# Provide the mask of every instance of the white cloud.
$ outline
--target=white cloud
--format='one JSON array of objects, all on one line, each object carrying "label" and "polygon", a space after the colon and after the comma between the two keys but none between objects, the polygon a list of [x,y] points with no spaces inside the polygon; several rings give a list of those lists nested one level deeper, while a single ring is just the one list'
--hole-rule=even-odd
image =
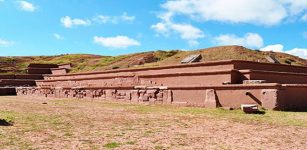
[{"label": "white cloud", "polygon": [[134,21],[136,17],[134,16],[130,16],[125,12],[120,16],[111,16],[103,15],[99,15],[93,18],[92,20],[98,23],[103,23],[101,24],[110,23],[117,24],[121,22],[132,22]]},{"label": "white cloud", "polygon": [[87,26],[91,24],[91,21],[86,19],[79,19],[77,18],[73,19],[68,16],[64,16],[66,17],[62,17],[60,20],[60,21],[63,25],[64,27],[69,28],[73,27],[74,26]]},{"label": "white cloud", "polygon": [[[195,21],[200,22],[204,22],[213,21],[229,23],[240,23],[261,25],[270,26],[276,25],[286,20],[300,18],[307,9],[307,0],[232,0],[234,1],[228,0],[169,0],[161,5],[162,11],[157,17],[161,20],[150,27],[159,34],[168,36],[172,33],[177,33],[181,39],[187,40],[191,44],[197,44],[198,39],[200,39],[204,37],[203,31],[193,25],[191,22]],[[244,37],[237,37],[234,35],[226,35],[222,36],[217,40],[221,43],[236,43],[259,48],[263,46],[263,41],[260,36],[251,34]],[[187,21],[179,22],[178,23],[177,16],[183,17]],[[192,32],[187,31],[188,27]]]},{"label": "white cloud", "polygon": [[210,21],[210,20],[223,22],[238,23],[249,23],[267,25],[272,25],[277,24],[283,20],[287,16],[287,12],[283,5],[275,0],[237,0],[233,1],[227,0],[171,0],[173,1],[168,1],[161,6],[168,12],[172,12],[175,15],[184,15],[188,16],[193,19],[204,21]]},{"label": "white cloud", "polygon": [[172,33],[179,34],[180,38],[187,41],[188,42],[190,46],[195,46],[199,44],[198,41],[198,39],[205,37],[203,31],[189,24],[184,24],[169,22],[160,22],[156,24],[151,26],[151,28],[155,30],[156,32],[165,36],[167,36]]},{"label": "white cloud", "polygon": [[265,47],[260,49],[262,51],[268,51],[279,52],[283,52],[284,46],[281,44],[277,44],[273,45],[269,45]]},{"label": "white cloud", "polygon": [[180,24],[172,23],[170,26],[173,30],[179,33],[181,38],[188,41],[189,45],[192,46],[198,45],[198,43],[197,39],[203,38],[204,36],[203,32],[199,29],[191,25],[187,24]]},{"label": "white cloud", "polygon": [[15,43],[13,41],[9,41],[4,39],[0,39],[0,46],[7,47],[12,45]]},{"label": "white cloud", "polygon": [[156,24],[151,26],[151,28],[155,30],[157,32],[163,34],[167,34],[167,33],[169,30],[167,26],[167,24],[160,22]]},{"label": "white cloud", "polygon": [[60,35],[56,33],[55,34],[54,32],[53,37],[58,40],[63,40],[64,38]]},{"label": "white cloud", "polygon": [[25,11],[32,12],[34,12],[37,8],[38,7],[34,6],[35,5],[27,1],[17,1],[17,3],[19,6],[19,8]]},{"label": "white cloud", "polygon": [[290,54],[292,55],[295,55],[305,59],[307,59],[307,49],[301,48],[294,48],[294,49],[287,51],[284,52]]},{"label": "white cloud", "polygon": [[181,15],[186,16],[193,20],[202,21],[214,21],[230,23],[246,23],[253,24],[270,26],[278,24],[287,19],[298,16],[301,16],[304,11],[307,10],[307,0],[170,0],[162,4],[162,8],[168,13],[170,13],[174,16],[177,15]]},{"label": "white cloud", "polygon": [[155,30],[158,34],[161,34],[165,36],[168,36],[173,33],[175,34],[179,34],[180,38],[187,41],[190,46],[195,46],[199,44],[198,41],[198,39],[204,38],[205,36],[202,30],[190,24],[182,23],[176,23],[171,20],[172,14],[173,13],[166,13],[159,16],[160,19],[161,17],[161,22],[158,23],[151,26],[151,28]]},{"label": "white cloud", "polygon": [[96,36],[93,38],[94,42],[95,43],[100,45],[104,47],[117,49],[130,47],[131,46],[138,46],[142,45],[136,40],[130,38],[126,36],[124,36],[118,35],[120,36],[110,37],[102,37]]},{"label": "white cloud", "polygon": [[259,34],[255,33],[247,33],[246,35],[242,37],[238,37],[237,35],[229,34],[224,34],[214,38],[214,42],[215,42],[219,45],[240,45],[245,46],[251,48],[259,48],[263,46],[263,39]]},{"label": "white cloud", "polygon": [[307,1],[305,0],[279,0],[280,3],[284,5],[284,7],[288,9],[289,16],[290,15],[296,15],[302,12],[307,9]]},{"label": "white cloud", "polygon": [[281,44],[276,44],[274,45],[269,45],[263,48],[261,48],[262,51],[266,51],[281,52],[297,56],[302,58],[307,59],[307,49],[303,48],[296,48],[289,50],[284,50],[284,46]]}]

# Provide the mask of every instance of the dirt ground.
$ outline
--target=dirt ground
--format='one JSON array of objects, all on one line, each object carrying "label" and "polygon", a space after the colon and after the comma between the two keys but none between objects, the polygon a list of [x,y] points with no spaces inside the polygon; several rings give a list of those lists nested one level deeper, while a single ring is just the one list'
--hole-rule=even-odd
[{"label": "dirt ground", "polygon": [[12,126],[0,126],[0,149],[128,149],[176,149],[180,150],[187,149],[288,149],[307,149],[307,112],[280,112],[268,111],[263,115],[251,115],[245,114],[238,110],[233,111],[217,109],[192,108],[169,106],[130,104],[123,102],[113,102],[94,100],[74,100],[52,99],[13,97],[0,97],[0,118],[12,123]]}]

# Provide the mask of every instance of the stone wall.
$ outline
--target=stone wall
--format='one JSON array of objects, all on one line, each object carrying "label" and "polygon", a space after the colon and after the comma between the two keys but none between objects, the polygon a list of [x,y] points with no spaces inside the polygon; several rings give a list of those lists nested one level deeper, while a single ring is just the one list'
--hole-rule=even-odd
[{"label": "stone wall", "polygon": [[91,88],[84,88],[80,87],[72,88],[45,88],[25,87],[21,87],[16,89],[17,95],[22,96],[38,96],[56,98],[80,98],[91,99],[112,100],[129,101],[139,103],[165,104],[171,104],[172,100],[172,92],[164,87],[152,87],[148,88],[144,87],[113,87]]},{"label": "stone wall", "polygon": [[[307,85],[298,83],[307,83],[307,68],[303,67],[274,64],[240,61],[222,61],[215,62],[191,64],[160,67],[132,69],[123,69],[100,72],[94,72],[60,75],[46,75],[43,80],[36,80],[37,87],[21,87],[16,89],[19,96],[36,96],[60,98],[78,98],[125,101],[143,103],[152,103],[169,104],[185,106],[194,106],[214,108],[218,107],[239,108],[241,104],[255,104],[268,109],[287,110],[307,110]],[[271,67],[272,71],[268,71]],[[282,83],[290,83],[286,85]]]}]

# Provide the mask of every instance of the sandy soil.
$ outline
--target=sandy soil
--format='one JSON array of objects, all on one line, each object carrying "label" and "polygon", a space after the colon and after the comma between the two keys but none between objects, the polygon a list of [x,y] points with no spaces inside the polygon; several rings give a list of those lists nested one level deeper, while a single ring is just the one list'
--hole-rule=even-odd
[{"label": "sandy soil", "polygon": [[[152,106],[85,100],[49,100],[37,98],[7,97],[0,97],[0,117],[7,117],[13,121],[14,126],[0,126],[0,149],[113,149],[179,149],[253,149],[257,150],[262,149],[306,149],[307,145],[306,141],[307,137],[307,113],[302,113],[294,114],[295,117],[291,117],[292,113],[288,114],[281,113],[280,118],[275,121],[268,117],[268,124],[264,119],[267,116],[248,116],[246,120],[242,118],[246,114],[228,112],[233,115],[228,115],[224,112],[210,110],[202,112],[199,108],[178,108],[170,106]],[[283,117],[290,120],[283,122]],[[295,121],[303,122],[296,125]],[[292,121],[291,118],[297,118]]]}]

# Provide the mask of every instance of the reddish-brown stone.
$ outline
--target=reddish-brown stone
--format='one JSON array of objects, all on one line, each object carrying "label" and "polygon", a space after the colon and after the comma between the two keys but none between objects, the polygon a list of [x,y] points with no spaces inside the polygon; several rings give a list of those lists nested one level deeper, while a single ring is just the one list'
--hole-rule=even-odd
[{"label": "reddish-brown stone", "polygon": [[[288,110],[307,110],[307,68],[303,67],[286,65],[233,60],[225,61],[189,64],[149,68],[127,69],[120,69],[108,71],[71,74],[53,75],[45,75],[44,80],[36,80],[37,87],[31,87],[17,88],[17,94],[19,95],[72,98],[90,98],[112,100],[120,100],[144,103],[155,103],[205,107],[214,108],[219,107],[240,108],[241,104],[255,104],[269,109]],[[242,84],[243,81],[250,84]],[[62,69],[52,69],[56,71]]]}]

